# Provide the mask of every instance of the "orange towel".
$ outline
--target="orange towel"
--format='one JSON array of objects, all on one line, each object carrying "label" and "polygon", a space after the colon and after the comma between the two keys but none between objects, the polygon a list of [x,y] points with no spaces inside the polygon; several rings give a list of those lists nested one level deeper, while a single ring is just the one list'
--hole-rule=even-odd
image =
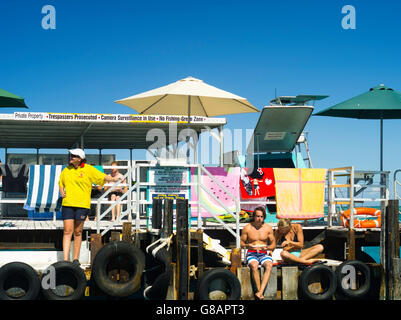
[{"label": "orange towel", "polygon": [[325,185],[326,169],[283,169],[275,168],[274,171],[276,192],[277,214],[277,218],[299,219],[301,220],[322,218],[324,215],[324,191]]}]

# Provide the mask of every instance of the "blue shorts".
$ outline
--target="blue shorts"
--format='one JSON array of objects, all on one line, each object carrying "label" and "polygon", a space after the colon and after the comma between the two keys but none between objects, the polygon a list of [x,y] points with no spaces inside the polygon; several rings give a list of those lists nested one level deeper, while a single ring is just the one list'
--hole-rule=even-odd
[{"label": "blue shorts", "polygon": [[86,208],[74,207],[62,206],[62,219],[65,220],[71,219],[73,220],[84,221],[88,215],[90,211],[90,210]]},{"label": "blue shorts", "polygon": [[246,258],[247,260],[247,264],[249,265],[252,261],[256,261],[261,265],[262,265],[267,261],[271,261],[269,262],[273,263],[273,258],[265,251],[248,250]]}]

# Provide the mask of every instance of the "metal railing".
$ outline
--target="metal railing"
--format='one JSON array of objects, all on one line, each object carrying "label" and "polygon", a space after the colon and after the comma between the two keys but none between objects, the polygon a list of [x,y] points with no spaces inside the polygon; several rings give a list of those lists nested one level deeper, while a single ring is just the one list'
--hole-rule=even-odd
[{"label": "metal railing", "polygon": [[[198,196],[198,227],[200,226],[201,216],[200,211],[200,207],[204,206],[202,202],[200,197],[200,187],[213,198],[217,202],[235,219],[236,223],[236,230],[235,232],[226,224],[220,219],[218,217],[215,213],[211,212],[212,216],[227,230],[236,238],[236,247],[240,249],[240,231],[239,225],[240,205],[238,199],[229,191],[217,180],[216,180],[206,168],[200,165],[198,165]],[[221,189],[227,193],[229,197],[235,201],[236,212],[233,212],[226,207],[218,198],[200,183],[201,179],[200,179],[202,172],[206,173],[208,177],[218,185]]]},{"label": "metal railing", "polygon": [[[197,200],[188,202],[191,208],[197,208],[198,215],[197,220],[197,228],[203,229],[201,213],[201,208],[206,208],[206,204],[202,201],[201,190],[205,192],[221,206],[225,210],[226,214],[230,214],[235,220],[235,230],[222,220],[214,212],[210,212],[213,218],[236,238],[236,247],[240,248],[240,229],[239,222],[240,204],[238,199],[202,165],[196,164],[192,165],[188,164],[182,164],[175,166],[160,166],[152,164],[143,164],[140,163],[128,168],[127,172],[121,180],[117,182],[97,200],[97,232],[100,233],[100,221],[116,206],[123,203],[127,203],[127,209],[121,213],[119,218],[104,229],[101,233],[102,237],[105,234],[117,224],[120,223],[123,218],[128,215],[128,219],[132,222],[132,213],[135,213],[135,229],[140,230],[141,225],[140,208],[141,204],[145,206],[145,212],[147,206],[152,204],[152,199],[143,199],[141,196],[141,188],[164,187],[191,188],[193,185],[196,189],[197,195]],[[191,168],[195,168],[197,178],[197,182],[171,183],[141,181],[140,168],[147,168],[150,170],[153,168],[187,168],[189,177]],[[235,210],[231,210],[225,205],[206,187],[202,184],[201,179],[202,175],[206,175],[217,185],[235,202]],[[121,183],[125,179],[127,179],[128,191],[121,196],[119,200],[111,204],[112,205],[101,214],[101,204],[106,202],[103,200],[110,194],[115,187]],[[135,172],[136,179],[135,183],[131,183],[132,172]],[[147,215],[146,220],[149,227],[149,220],[151,217]],[[124,168],[122,167],[113,167],[116,168]]]},{"label": "metal railing", "polygon": [[[241,205],[262,204],[277,204],[272,200],[260,200],[256,199],[241,201],[234,195],[201,164],[182,164],[161,166],[153,164],[138,163],[133,166],[103,166],[105,170],[114,168],[127,170],[120,181],[116,182],[97,199],[92,199],[91,203],[96,205],[96,226],[97,232],[103,235],[120,223],[122,219],[134,222],[134,228],[139,231],[144,217],[148,226],[150,215],[140,215],[144,211],[148,212],[148,206],[152,205],[152,201],[143,191],[153,187],[169,187],[190,188],[197,193],[197,201],[189,201],[190,209],[198,209],[198,218],[192,221],[197,223],[197,228],[204,229],[206,221],[200,214],[201,209],[207,209],[206,203],[202,200],[201,192],[205,193],[219,205],[223,211],[230,215],[235,222],[227,222],[223,220],[214,212],[210,212],[211,216],[236,239],[236,246],[239,247],[240,239],[240,217]],[[380,171],[358,171],[352,166],[347,167],[328,169],[327,186],[328,227],[333,226],[333,220],[338,215],[337,205],[347,205],[351,210],[351,218],[350,225],[353,229],[354,214],[352,210],[356,204],[371,201],[380,201],[383,213],[388,199],[388,172]],[[196,181],[187,181],[183,183],[162,183],[158,181],[150,182],[141,180],[141,168],[145,168],[149,171],[153,168],[166,168],[164,167],[183,168],[188,170],[188,176],[193,167],[195,171],[191,177],[197,177]],[[235,209],[229,208],[221,201],[202,182],[201,176],[208,177],[213,183],[226,193],[228,198],[232,199],[235,204]],[[106,201],[108,197],[115,187],[122,186],[122,180],[126,180],[127,191],[116,201]],[[112,209],[119,205],[123,206],[120,214],[116,221],[108,223],[106,227],[100,224]],[[374,188],[380,189],[380,197],[358,198],[365,189]],[[401,199],[396,192],[398,187],[401,183],[397,181],[397,175],[401,170],[397,170],[394,174],[394,197]],[[2,198],[0,203],[24,203],[26,199],[6,199]],[[337,197],[335,191],[344,188],[348,191],[346,196]],[[380,183],[374,183],[372,178],[376,175],[380,175]],[[335,183],[340,177],[344,177],[348,180],[344,183]],[[102,205],[110,204],[111,205],[102,212]],[[357,181],[369,181],[363,185]],[[55,213],[53,219],[56,219]]]},{"label": "metal railing", "polygon": [[[349,167],[335,168],[328,169],[328,223],[328,227],[333,227],[333,219],[336,215],[336,205],[341,205],[343,204],[348,205],[351,213],[350,218],[350,227],[353,228],[354,216],[353,212],[354,206],[354,167],[353,166]],[[341,198],[343,199],[336,198],[336,194],[335,192],[336,188],[349,188],[349,198]],[[336,184],[335,181],[337,177],[348,177],[348,183],[344,184]]]},{"label": "metal railing", "polygon": [[401,181],[400,183],[397,179],[397,175],[400,171],[401,173],[401,169],[397,169],[394,173],[393,178],[393,187],[394,199],[396,200],[400,200],[401,198],[398,194],[397,191],[397,186],[401,186]]},{"label": "metal railing", "polygon": [[[355,203],[362,204],[368,202],[380,202],[381,212],[383,213],[389,199],[388,184],[388,178],[389,172],[385,171],[370,171],[354,170],[353,166],[348,167],[336,168],[328,169],[328,202],[328,227],[333,227],[333,219],[338,216],[336,210],[338,205],[347,205],[350,210],[350,223],[349,228],[354,230],[354,213]],[[379,190],[380,195],[377,197],[357,197],[368,189],[372,189],[372,192]],[[344,187],[347,191],[347,196],[339,198],[336,195],[335,190],[339,189]],[[346,177],[346,183],[335,183],[336,178]],[[374,184],[374,176],[376,176],[379,175],[380,179],[379,183]],[[366,184],[360,184],[361,180],[367,182]]]},{"label": "metal railing", "polygon": [[[128,216],[128,221],[132,221],[131,196],[132,192],[129,191],[132,189],[132,171],[131,167],[127,166],[103,166],[103,169],[127,169],[127,171],[120,180],[111,185],[109,189],[104,192],[96,201],[96,211],[97,233],[100,233],[100,222],[107,214],[118,206],[122,206],[122,204],[127,204],[127,210],[121,211],[117,219],[101,232],[102,237],[105,234],[118,223],[126,216]],[[116,201],[104,201],[110,193],[118,186],[127,186],[128,190]],[[101,205],[110,203],[110,206],[101,214]],[[126,184],[123,184],[123,180],[127,182]]]}]

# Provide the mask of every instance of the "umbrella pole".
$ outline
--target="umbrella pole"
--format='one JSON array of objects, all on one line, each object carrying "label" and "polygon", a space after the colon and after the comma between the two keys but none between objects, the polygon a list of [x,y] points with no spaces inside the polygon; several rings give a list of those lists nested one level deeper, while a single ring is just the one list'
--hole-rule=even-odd
[{"label": "umbrella pole", "polygon": [[381,118],[380,121],[380,171],[383,171],[383,118]]},{"label": "umbrella pole", "polygon": [[189,135],[190,123],[191,103],[191,97],[189,94],[188,99],[188,125],[187,142],[187,155],[186,153],[187,159],[187,163],[190,164],[190,159],[189,161],[190,154],[189,143],[190,139]]}]

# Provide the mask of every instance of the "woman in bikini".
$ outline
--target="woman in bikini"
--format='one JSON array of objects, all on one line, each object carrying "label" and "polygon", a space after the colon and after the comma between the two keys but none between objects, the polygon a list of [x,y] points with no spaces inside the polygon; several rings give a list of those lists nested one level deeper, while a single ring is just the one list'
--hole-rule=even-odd
[{"label": "woman in bikini", "polygon": [[[110,196],[110,201],[118,201],[122,195],[126,192],[127,192],[127,187],[122,188],[122,186],[118,186],[113,190],[111,191]],[[112,215],[111,222],[114,222],[116,219],[115,210],[117,207],[117,219],[119,218],[121,210],[121,204],[119,204],[114,207],[113,207],[111,211]],[[116,178],[119,180],[124,176],[119,172],[117,168],[114,169],[112,169],[111,177]],[[118,162],[117,161],[113,161],[111,165],[114,166],[118,166]],[[106,187],[105,188],[105,192],[106,191],[111,187],[110,186]],[[125,178],[122,182],[122,184],[126,184]]]},{"label": "woman in bikini", "polygon": [[280,219],[277,224],[277,228],[274,235],[276,240],[277,248],[282,248],[281,257],[285,262],[289,262],[307,264],[312,264],[316,262],[320,261],[320,259],[315,259],[316,256],[321,253],[324,249],[323,245],[318,244],[306,249],[303,249],[304,245],[304,238],[301,224],[292,224],[289,219]]}]

